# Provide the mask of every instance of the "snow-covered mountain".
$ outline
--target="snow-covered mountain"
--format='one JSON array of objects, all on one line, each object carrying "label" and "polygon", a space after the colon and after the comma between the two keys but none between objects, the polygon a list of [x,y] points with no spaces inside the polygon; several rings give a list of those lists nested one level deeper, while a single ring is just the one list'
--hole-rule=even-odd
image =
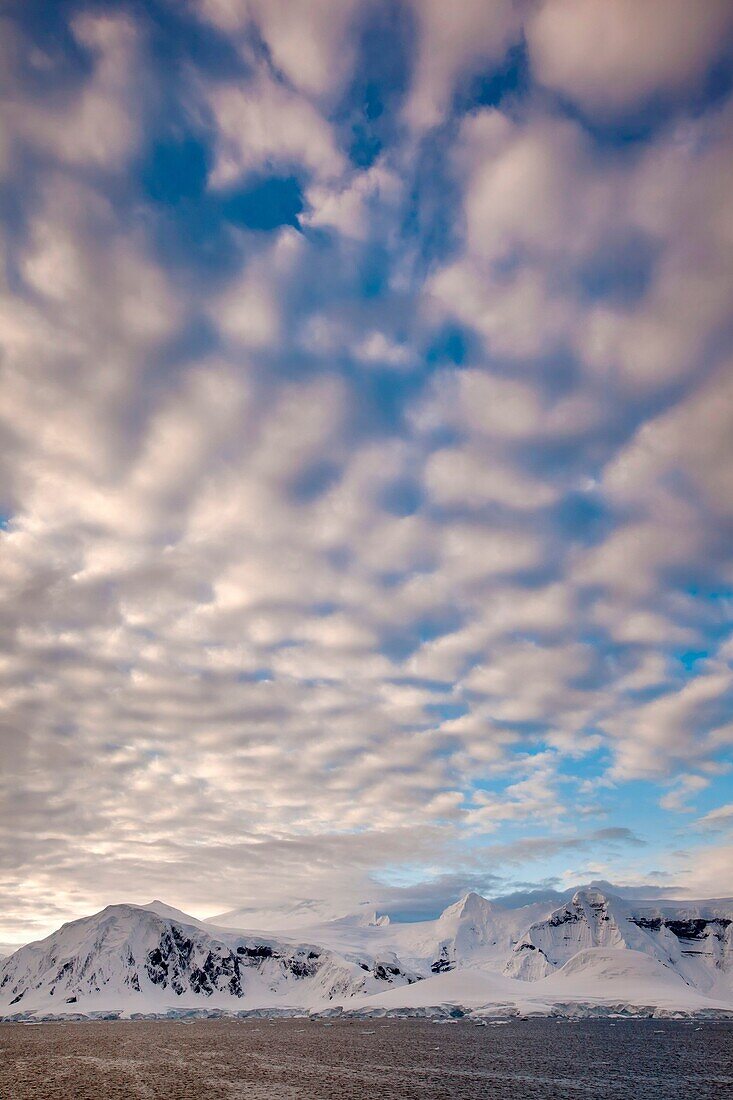
[{"label": "snow-covered mountain", "polygon": [[500,970],[518,937],[530,921],[541,912],[544,916],[547,906],[543,904],[513,910],[504,908],[474,893],[469,893],[444,911],[434,926],[433,936],[437,942],[431,952],[431,973],[439,973],[467,964]]},{"label": "snow-covered mountain", "polygon": [[112,905],[94,915],[67,924],[45,939],[25,946],[6,959],[0,970],[0,1011],[59,1011],[72,1004],[89,1010],[166,1011],[200,1005],[235,1010],[241,1007],[297,1007],[377,992],[380,988],[415,981],[417,976],[406,972],[392,953],[344,955],[318,944],[293,943],[271,938],[257,938],[211,927],[156,902],[154,906]]},{"label": "snow-covered mountain", "polygon": [[651,956],[664,966],[672,968],[688,985],[706,993],[733,994],[733,900],[664,905],[650,902],[631,902],[594,890],[581,890],[566,904],[558,908],[546,919],[535,922],[515,945],[505,968],[505,974],[524,980],[533,981],[546,977],[589,948],[627,949]]},{"label": "snow-covered mountain", "polygon": [[[268,934],[199,920],[156,900],[147,906],[115,905],[64,926],[42,941],[26,945],[0,963],[0,1017],[32,1018],[42,1015],[151,1013],[160,1015],[201,1010],[233,1012],[351,1011],[362,1014],[404,1011],[559,1012],[630,1010],[669,1012],[733,1012],[733,900],[680,903],[631,902],[599,889],[582,889],[557,909],[544,902],[511,909],[470,892],[432,921],[395,924],[364,906],[347,916]],[[235,911],[216,920],[235,921]]]},{"label": "snow-covered mountain", "polygon": [[474,893],[468,893],[444,911],[437,919],[411,923],[393,922],[371,909],[361,908],[343,918],[289,928],[288,935],[319,943],[325,943],[342,952],[393,952],[410,971],[424,977],[450,970],[463,965],[502,970],[515,942],[534,921],[548,915],[553,907],[545,902],[509,910]]}]

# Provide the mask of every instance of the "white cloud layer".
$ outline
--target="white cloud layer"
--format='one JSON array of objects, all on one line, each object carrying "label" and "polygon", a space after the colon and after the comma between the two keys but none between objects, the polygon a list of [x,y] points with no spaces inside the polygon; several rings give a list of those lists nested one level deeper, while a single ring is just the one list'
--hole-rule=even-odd
[{"label": "white cloud layer", "polygon": [[579,106],[602,117],[631,111],[653,96],[695,89],[723,48],[733,25],[730,5],[724,0],[704,0],[696,5],[683,0],[542,0],[526,23],[526,33],[533,69],[541,82],[574,100]]},{"label": "white cloud layer", "polygon": [[[729,6],[647,3],[412,4],[404,89],[379,115],[381,146],[365,164],[349,148],[363,104],[348,101],[366,9],[357,4],[208,1],[185,6],[232,55],[194,74],[194,61],[159,72],[152,24],[128,11],[72,16],[67,32],[78,71],[32,45],[32,29],[17,30],[1,164],[15,200],[0,236],[0,516],[0,891],[9,935],[34,913],[40,925],[119,895],[166,894],[183,908],[369,894],[379,876],[521,879],[522,863],[608,842],[625,782],[647,780],[650,814],[697,813],[700,835],[728,827],[730,798],[721,791],[733,737],[730,618],[733,457],[731,107],[724,97],[695,99],[722,49]],[[208,152],[201,190],[156,206],[141,180],[155,142],[174,144],[188,126]],[[304,202],[297,224],[255,229],[226,215],[225,199],[267,176],[295,178]],[[525,96],[456,113],[455,94],[464,77],[503,65],[525,26],[532,86]],[[551,89],[604,120],[667,96],[668,110],[639,143],[615,144],[560,107]],[[670,876],[701,891],[726,872],[724,836],[699,861],[667,856]],[[619,847],[603,873],[635,875]],[[34,65],[64,94],[38,95]]]}]

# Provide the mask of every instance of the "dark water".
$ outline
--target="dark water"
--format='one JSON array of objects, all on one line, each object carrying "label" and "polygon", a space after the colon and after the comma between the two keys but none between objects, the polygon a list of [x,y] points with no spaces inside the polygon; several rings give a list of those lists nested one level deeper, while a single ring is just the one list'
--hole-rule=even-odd
[{"label": "dark water", "polygon": [[463,1022],[441,1026],[424,1020],[345,1021],[328,1024],[322,1021],[211,1020],[194,1022],[115,1022],[0,1026],[0,1100],[182,1100],[252,1098],[259,1100],[346,1100],[350,1098],[402,1100],[551,1100],[593,1097],[597,1100],[722,1100],[733,1097],[733,1022],[586,1021],[574,1024],[546,1019],[482,1027]]}]

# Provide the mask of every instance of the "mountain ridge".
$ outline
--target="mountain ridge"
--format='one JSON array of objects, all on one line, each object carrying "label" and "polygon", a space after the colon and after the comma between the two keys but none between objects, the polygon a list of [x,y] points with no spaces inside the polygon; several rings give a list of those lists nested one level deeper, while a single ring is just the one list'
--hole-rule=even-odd
[{"label": "mountain ridge", "polygon": [[[390,923],[367,906],[344,918],[267,934],[197,919],[158,900],[144,905],[120,903],[62,925],[58,930],[0,960],[0,1019],[101,1015],[176,1015],[200,1012],[353,1012],[396,1011],[458,1010],[461,987],[470,1012],[569,1011],[607,1011],[610,1002],[667,1012],[729,1012],[733,1016],[733,898],[697,902],[633,901],[593,888],[582,888],[560,907],[539,902],[512,911],[469,891],[432,921]],[[436,1005],[424,1004],[442,992]]]}]

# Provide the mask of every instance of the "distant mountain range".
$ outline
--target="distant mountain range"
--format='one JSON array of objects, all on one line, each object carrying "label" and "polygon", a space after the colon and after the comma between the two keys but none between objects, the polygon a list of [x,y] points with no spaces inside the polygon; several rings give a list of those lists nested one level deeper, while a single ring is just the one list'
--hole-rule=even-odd
[{"label": "distant mountain range", "polygon": [[597,889],[583,889],[555,909],[545,900],[511,909],[469,892],[434,920],[399,924],[363,907],[350,916],[271,933],[240,927],[237,910],[204,922],[157,901],[145,906],[113,905],[96,914],[66,924],[47,938],[24,946],[0,962],[0,1017],[7,1019],[146,1015],[319,1013],[471,1015],[544,1014],[733,1015],[733,899],[686,902],[629,901]]}]

